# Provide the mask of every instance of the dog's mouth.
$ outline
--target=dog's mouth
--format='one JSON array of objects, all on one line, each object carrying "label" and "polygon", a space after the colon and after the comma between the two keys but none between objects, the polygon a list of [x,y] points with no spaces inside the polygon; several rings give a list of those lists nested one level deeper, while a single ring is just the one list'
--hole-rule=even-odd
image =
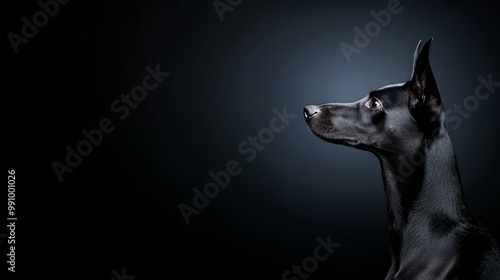
[{"label": "dog's mouth", "polygon": [[357,140],[358,139],[346,138],[333,138],[328,139],[324,139],[327,141],[331,143],[348,146],[351,147],[357,147],[362,145],[361,141]]},{"label": "dog's mouth", "polygon": [[360,144],[360,141],[356,139],[354,139],[344,138],[346,139],[342,139],[340,140],[351,146],[355,146]]},{"label": "dog's mouth", "polygon": [[331,143],[336,144],[354,147],[356,146],[360,146],[362,145],[361,141],[353,138],[340,138],[316,134],[320,138],[326,141]]},{"label": "dog's mouth", "polygon": [[311,132],[322,140],[335,144],[343,145],[347,146],[356,147],[363,146],[360,140],[354,138],[350,135],[346,135],[346,133],[339,133],[338,131],[334,131],[331,127],[319,126],[315,126],[308,123],[308,127]]}]

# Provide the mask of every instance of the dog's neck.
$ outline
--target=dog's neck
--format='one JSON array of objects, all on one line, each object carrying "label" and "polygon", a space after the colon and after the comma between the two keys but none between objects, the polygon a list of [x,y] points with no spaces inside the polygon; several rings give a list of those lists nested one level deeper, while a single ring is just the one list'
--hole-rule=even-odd
[{"label": "dog's neck", "polygon": [[[468,217],[467,210],[464,202],[460,177],[450,139],[445,129],[438,137],[423,140],[419,149],[411,153],[395,155],[378,155],[382,167],[384,183],[388,206],[388,214],[390,233],[392,242],[391,251],[397,254],[402,245],[404,232],[410,220],[432,220],[433,215],[437,213],[446,218],[457,222]],[[437,202],[432,204],[434,208],[423,207],[433,200]]]}]

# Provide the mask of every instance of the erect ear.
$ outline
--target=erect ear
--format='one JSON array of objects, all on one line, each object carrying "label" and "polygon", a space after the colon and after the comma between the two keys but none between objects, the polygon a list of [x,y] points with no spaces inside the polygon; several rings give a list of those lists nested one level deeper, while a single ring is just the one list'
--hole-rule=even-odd
[{"label": "erect ear", "polygon": [[421,48],[421,40],[418,44],[414,54],[413,71],[411,79],[409,82],[412,91],[416,99],[415,105],[420,122],[430,128],[434,128],[438,125],[442,125],[444,117],[444,108],[442,104],[439,92],[429,61],[429,53],[433,38],[430,38]]},{"label": "erect ear", "polygon": [[425,96],[428,79],[429,76],[432,76],[432,72],[429,61],[429,53],[433,38],[432,38],[427,41],[423,47],[421,47],[422,41],[419,41],[414,53],[413,70],[411,80],[413,86],[416,94],[419,101],[425,101],[426,96]]}]

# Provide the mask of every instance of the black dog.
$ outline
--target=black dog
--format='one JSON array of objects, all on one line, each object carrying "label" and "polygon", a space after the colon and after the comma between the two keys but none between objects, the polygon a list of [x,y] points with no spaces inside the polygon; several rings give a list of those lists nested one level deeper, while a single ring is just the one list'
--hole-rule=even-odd
[{"label": "black dog", "polygon": [[[386,279],[423,279],[427,280],[444,279],[500,279],[500,255],[495,242],[483,227],[470,216],[464,200],[460,177],[450,138],[444,126],[444,109],[433,73],[429,63],[429,51],[432,38],[420,49],[420,41],[415,52],[412,78],[405,83],[383,87],[369,93],[369,95],[354,103],[338,104],[309,105],[304,108],[304,116],[311,131],[317,136],[331,143],[340,144],[372,152],[380,160],[388,207],[388,215],[390,234],[391,265]],[[412,163],[410,167],[402,163]]]}]

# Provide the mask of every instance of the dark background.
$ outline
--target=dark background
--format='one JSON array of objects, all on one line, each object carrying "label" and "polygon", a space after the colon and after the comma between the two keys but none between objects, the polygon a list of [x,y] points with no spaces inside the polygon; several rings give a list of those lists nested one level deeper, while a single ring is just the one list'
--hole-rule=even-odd
[{"label": "dark background", "polygon": [[[473,95],[480,75],[500,81],[498,17],[496,1],[465,1],[445,5],[432,1],[400,1],[404,11],[392,17],[391,22],[348,64],[339,47],[340,42],[353,43],[355,25],[363,28],[372,18],[369,11],[386,9],[387,1],[243,1],[221,21],[210,1],[70,1],[15,55],[5,35],[3,103],[6,169],[16,169],[18,213],[17,242],[17,275],[32,273],[54,279],[110,279],[123,267],[138,279],[200,279],[281,279],[283,272],[312,254],[319,236],[342,244],[312,275],[310,279],[356,279],[370,275],[371,279],[384,279],[389,264],[386,204],[377,158],[365,152],[321,142],[309,132],[301,114],[307,104],[355,101],[381,85],[405,81],[410,76],[413,51],[418,41],[435,37],[430,60],[447,109]],[[449,129],[459,163],[467,202],[473,215],[485,224],[498,241],[500,235],[499,210],[499,88],[456,129]],[[96,128],[103,117],[113,118],[116,129],[59,184],[50,164],[54,161],[64,162],[66,145],[74,146],[84,138],[80,130]],[[192,205],[192,188],[201,189],[210,179],[208,172],[223,170],[230,159],[239,161],[243,171],[197,216],[191,216],[191,224],[186,226],[178,209],[179,202]],[[111,102],[143,81],[146,66],[160,64],[170,75],[122,122],[110,110]],[[237,152],[238,145],[267,126],[275,108],[284,108],[297,116],[250,162]],[[35,0],[2,4],[5,32],[20,33],[23,15],[29,18],[40,9]],[[7,243],[0,244],[4,261]]]}]

